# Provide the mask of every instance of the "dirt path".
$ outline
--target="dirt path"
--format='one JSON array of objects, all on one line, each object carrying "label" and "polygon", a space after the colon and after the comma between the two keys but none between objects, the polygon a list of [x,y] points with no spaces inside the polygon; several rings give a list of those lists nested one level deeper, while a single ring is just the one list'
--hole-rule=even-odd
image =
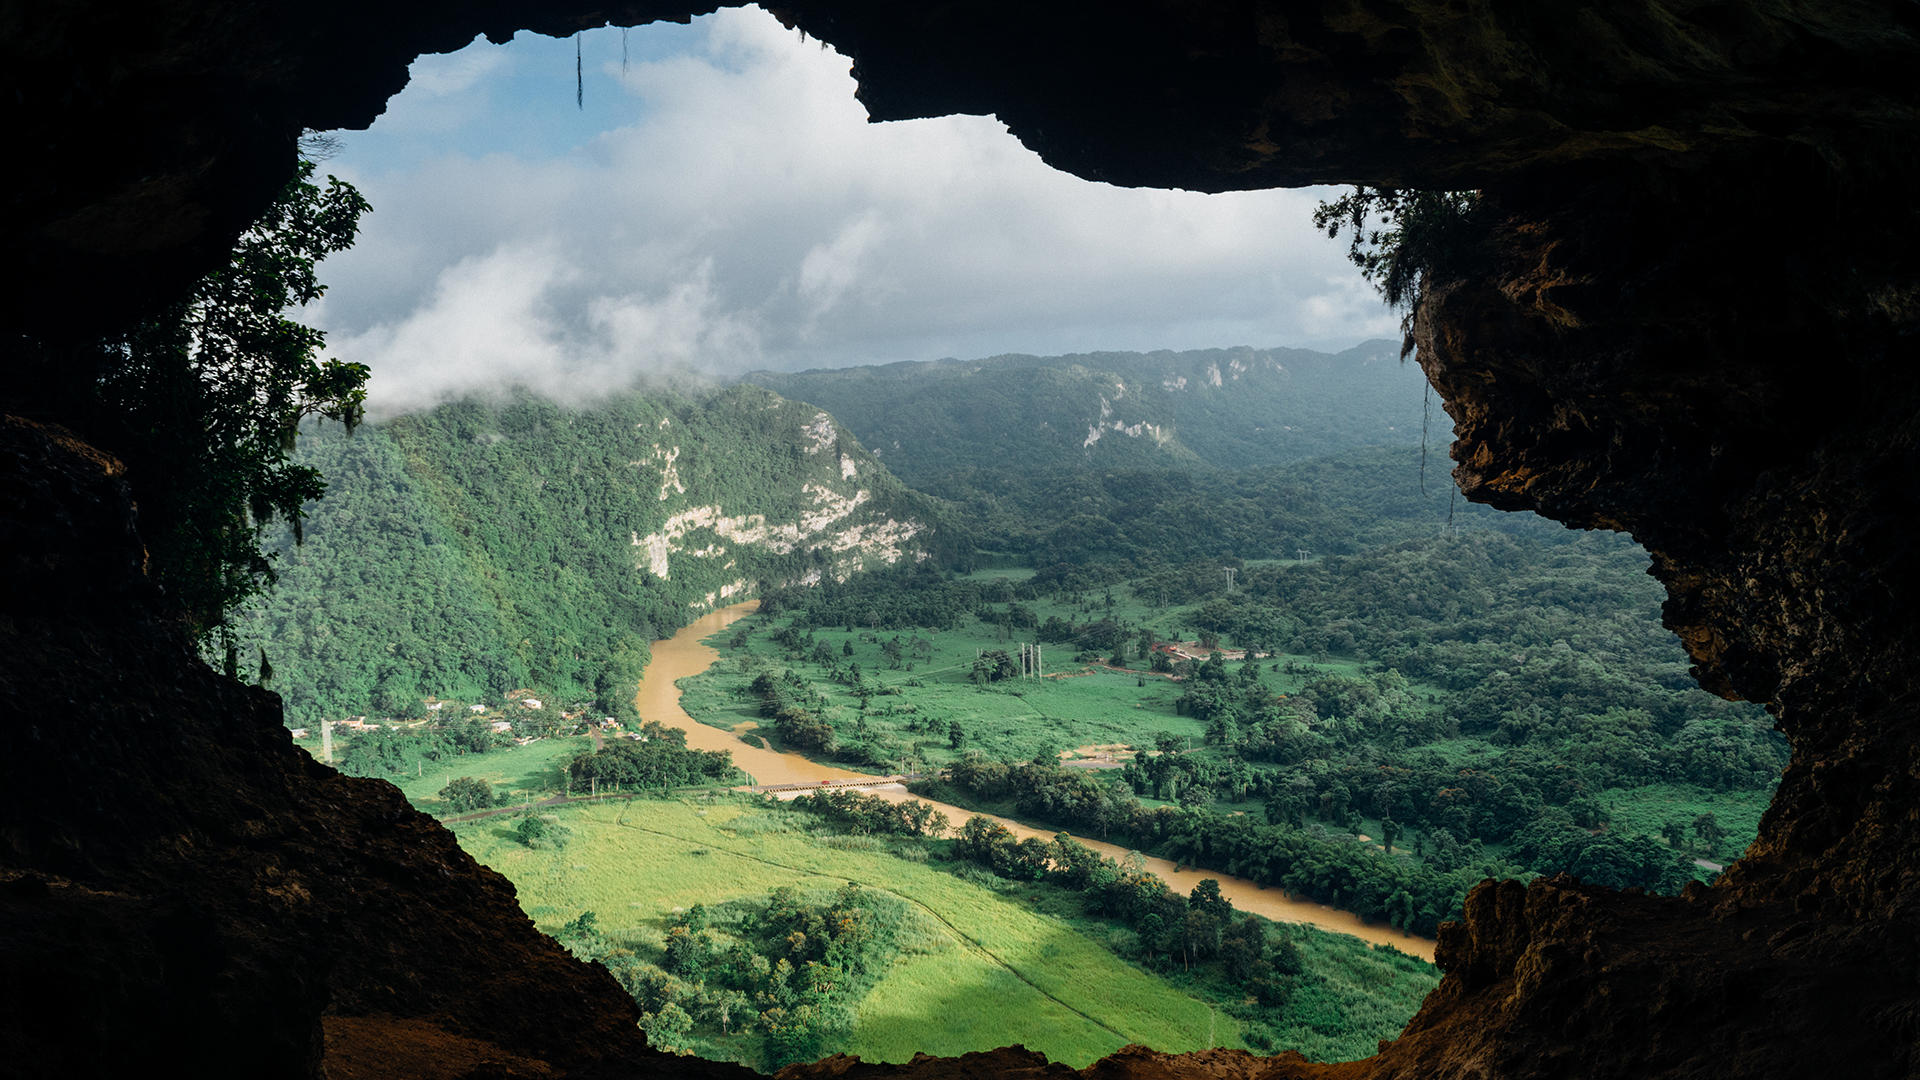
[{"label": "dirt path", "polygon": [[[861,790],[897,802],[916,798],[900,785],[869,787],[876,777],[814,762],[799,755],[752,747],[731,733],[695,721],[682,709],[676,680],[704,671],[721,656],[702,640],[752,612],[758,602],[748,602],[715,611],[679,631],[673,638],[652,644],[652,659],[641,680],[636,703],[643,718],[686,730],[690,748],[731,751],[737,765],[761,785],[812,784],[835,780],[864,782]],[[1351,913],[1309,901],[1293,899],[1282,890],[1212,871],[1184,869],[1165,859],[1146,858],[1146,867],[1183,895],[1204,878],[1219,881],[1222,894],[1241,910],[1255,912],[1276,921],[1310,924],[1330,931],[1349,934],[1377,945],[1388,945],[1431,961],[1435,942],[1382,926],[1368,925]],[[1051,838],[1056,834],[992,815],[981,815],[993,818],[1021,837]],[[1119,861],[1131,853],[1121,846],[1076,836],[1078,841]],[[957,826],[975,813],[952,805],[920,799],[946,815]],[[752,730],[751,721],[736,725],[735,731]]]}]

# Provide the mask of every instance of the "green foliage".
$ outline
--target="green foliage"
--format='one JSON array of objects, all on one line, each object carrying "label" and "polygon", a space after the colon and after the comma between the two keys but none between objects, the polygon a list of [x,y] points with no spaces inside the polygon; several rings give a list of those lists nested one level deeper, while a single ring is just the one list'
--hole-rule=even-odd
[{"label": "green foliage", "polygon": [[1568,872],[1586,881],[1615,888],[1638,886],[1655,893],[1674,895],[1695,876],[1691,859],[1645,836],[1630,837],[1611,831],[1592,832],[1574,825],[1568,815],[1545,813],[1515,835],[1508,856],[1529,865],[1547,867]]},{"label": "green foliage", "polygon": [[[1478,193],[1468,191],[1421,191],[1357,186],[1349,193],[1316,208],[1313,223],[1335,239],[1343,227],[1350,232],[1349,257],[1390,306],[1407,309],[1402,331],[1410,331],[1412,317],[1433,277],[1459,269],[1477,238],[1471,219]],[[1410,332],[1402,356],[1411,349]]]},{"label": "green foliage", "polygon": [[824,697],[790,671],[777,679],[769,673],[762,673],[749,688],[760,700],[760,716],[772,719],[782,741],[798,750],[832,755],[838,748],[833,727],[815,711],[824,706]]},{"label": "green foliage", "polygon": [[303,161],[299,176],[239,240],[227,263],[198,282],[190,294],[74,366],[67,377],[86,382],[74,392],[83,398],[89,438],[127,460],[153,576],[182,608],[200,639],[230,647],[237,639],[225,624],[229,614],[260,593],[274,578],[273,556],[260,545],[269,524],[284,519],[298,536],[306,505],[326,488],[318,471],[293,459],[296,433],[303,417],[326,417],[351,426],[359,420],[368,370],[362,365],[318,358],[325,334],[284,317],[285,310],[313,302],[325,292],[314,273],[318,260],[351,246],[368,205],[353,187],[330,176],[324,189],[312,182],[314,164]]},{"label": "green foliage", "polygon": [[[937,838],[948,829],[950,822],[946,815],[917,800],[896,803],[849,789],[821,789],[799,796],[784,805],[791,811],[813,813],[856,835],[877,834]],[[770,800],[770,806],[777,804],[777,800]]]},{"label": "green foliage", "polygon": [[[1169,565],[1211,563],[1206,594],[1219,589],[1223,568],[1245,559],[1295,559],[1302,548],[1316,555],[1352,554],[1453,526],[1533,533],[1551,529],[1529,514],[1502,514],[1482,505],[1450,501],[1451,484],[1424,475],[1420,448],[1388,446],[1346,450],[1324,458],[1233,471],[1114,469],[1093,472],[1055,467],[978,467],[955,470],[922,480],[923,490],[960,506],[977,525],[984,556],[1015,560],[1076,588],[1091,588],[1168,571]],[[1179,583],[1170,581],[1157,603],[1187,603]],[[1410,410],[1409,429],[1418,425],[1417,412]]]},{"label": "green foliage", "polygon": [[337,735],[336,743],[345,743],[335,764],[341,771],[360,776],[385,777],[417,774],[429,763],[450,763],[470,755],[487,753],[503,741],[485,721],[456,719],[439,723],[404,726],[379,725]]},{"label": "green foliage", "polygon": [[[1214,880],[1202,879],[1185,898],[1170,890],[1162,878],[1095,853],[1062,832],[1050,843],[1033,838],[1015,842],[1010,831],[989,819],[974,816],[958,831],[953,854],[1027,888],[1053,888],[1069,894],[1084,915],[1124,930],[1106,935],[1108,943],[1152,969],[1178,975],[1184,985],[1227,1006],[1230,1014],[1246,1023],[1250,1044],[1268,1049],[1304,1047],[1328,1059],[1362,1057],[1374,1048],[1365,1038],[1371,1030],[1397,1030],[1395,1015],[1365,1016],[1384,1002],[1383,990],[1401,975],[1410,975],[1416,997],[1430,986],[1431,968],[1390,948],[1378,950],[1396,971],[1381,971],[1373,957],[1358,963],[1350,944],[1334,963],[1327,947],[1336,937],[1277,927],[1254,915],[1239,917]],[[1355,987],[1339,975],[1357,968],[1373,968],[1369,981]],[[1315,948],[1311,962],[1299,946],[1303,939]],[[1301,1039],[1302,1028],[1316,1033],[1312,1040]]]},{"label": "green foliage", "polygon": [[678,728],[667,728],[655,721],[646,721],[635,734],[640,737],[609,739],[603,749],[578,754],[568,765],[569,774],[577,785],[593,783],[610,790],[690,786],[705,783],[733,783],[744,778],[734,767],[730,752],[686,749],[686,733]]},{"label": "green foliage", "polygon": [[560,823],[556,815],[544,814],[529,814],[519,818],[513,830],[516,839],[525,846],[537,850],[555,850],[565,848],[572,835],[571,829]]},{"label": "green foliage", "polygon": [[488,808],[493,805],[493,794],[491,785],[485,780],[468,777],[460,777],[439,790],[438,797],[446,802],[457,812],[469,812]]},{"label": "green foliage", "polygon": [[[1079,828],[1103,836],[1122,835],[1141,848],[1183,863],[1215,869],[1318,900],[1429,938],[1443,919],[1456,916],[1466,889],[1495,866],[1491,862],[1448,868],[1381,857],[1364,846],[1285,826],[1262,826],[1245,817],[1228,817],[1200,807],[1148,809],[1115,787],[1075,771],[1038,764],[1005,765],[975,760],[958,763],[948,771],[956,787],[991,798],[1015,792],[1016,809],[1025,817]],[[978,816],[961,826],[957,851],[1007,877],[1041,878],[1057,857],[1044,851],[1023,849],[1003,827]],[[1101,909],[1126,911],[1138,919],[1157,910],[1149,901],[1112,899]],[[1174,936],[1186,914],[1161,910],[1156,932]],[[1175,940],[1172,936],[1155,937],[1143,930],[1149,948]],[[1504,877],[1518,872],[1518,867],[1503,867]],[[1177,760],[1173,754],[1149,760]]]},{"label": "green foliage", "polygon": [[[607,964],[641,1007],[642,1025],[654,1047],[683,1048],[691,1037],[761,1033],[764,1060],[775,1067],[819,1058],[831,1042],[844,1041],[852,1031],[858,1005],[898,956],[897,930],[906,911],[902,901],[848,884],[826,898],[814,899],[789,886],[774,887],[763,901],[737,900],[713,907],[698,904],[678,916],[668,928],[657,965],[603,950],[591,957]],[[589,940],[576,921],[555,935],[563,942]]]},{"label": "green foliage", "polygon": [[[282,581],[249,629],[273,653],[290,716],[300,722],[380,711],[377,703],[435,695],[492,702],[521,687],[548,703],[632,721],[632,695],[651,642],[713,607],[783,584],[848,576],[892,558],[944,565],[969,554],[973,544],[934,501],[905,489],[819,413],[750,386],[699,395],[625,393],[580,410],[525,396],[497,403],[459,402],[361,430],[351,441],[325,431],[301,440],[302,458],[338,477],[334,497],[311,507],[304,547],[281,537]],[[843,530],[876,529],[888,522],[912,522],[920,530],[891,549],[835,546]],[[840,499],[844,515],[799,540],[778,531]],[[762,519],[770,540],[729,540],[710,525],[722,517],[750,530]],[[664,577],[653,556],[657,548],[668,556]]]}]

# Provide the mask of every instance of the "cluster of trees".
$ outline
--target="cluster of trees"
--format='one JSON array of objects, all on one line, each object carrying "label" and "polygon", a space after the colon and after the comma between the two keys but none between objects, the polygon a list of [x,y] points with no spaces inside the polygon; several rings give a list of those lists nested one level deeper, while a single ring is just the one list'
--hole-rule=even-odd
[{"label": "cluster of trees", "polygon": [[[1144,851],[1284,889],[1431,938],[1442,920],[1456,916],[1465,891],[1482,876],[1520,876],[1527,869],[1480,856],[1478,849],[1444,869],[1435,861],[1398,859],[1348,836],[1329,834],[1324,828],[1261,824],[1250,818],[1221,815],[1203,807],[1145,807],[1125,785],[1102,782],[1088,773],[1040,760],[1024,763],[993,762],[971,755],[948,769],[949,783],[960,790],[957,799],[1013,800],[1017,813],[1109,838],[1125,838]],[[1186,755],[1165,752],[1148,761],[1180,761]],[[916,786],[915,790],[935,795],[937,785]]]},{"label": "cluster of trees", "polygon": [[[1400,544],[1362,556],[1282,568],[1251,568],[1243,589],[1213,598],[1187,617],[1206,634],[1247,647],[1368,659],[1372,674],[1307,676],[1293,695],[1274,694],[1262,684],[1256,659],[1230,665],[1217,655],[1188,671],[1178,708],[1206,725],[1206,740],[1225,759],[1272,765],[1253,785],[1274,820],[1303,825],[1309,815],[1350,828],[1363,812],[1393,828],[1424,829],[1441,849],[1474,841],[1504,843],[1548,809],[1567,809],[1583,829],[1607,825],[1598,796],[1607,791],[1677,781],[1719,791],[1768,791],[1788,758],[1787,746],[1758,706],[1721,701],[1692,685],[1671,635],[1656,622],[1657,588],[1644,578],[1645,556],[1614,537],[1590,535],[1556,543],[1481,533]],[[1126,775],[1142,793],[1192,803],[1233,796],[1242,776],[1227,764],[1141,762]],[[1499,754],[1463,763],[1456,742],[1463,735],[1492,744]],[[1530,847],[1541,870],[1557,869],[1556,845]],[[1441,689],[1417,691],[1407,674]],[[1292,662],[1270,669],[1295,675]]]},{"label": "cluster of trees", "polygon": [[381,777],[413,772],[424,763],[441,763],[463,755],[486,753],[510,741],[483,720],[469,719],[434,725],[391,727],[383,725],[360,730],[343,740],[344,745],[335,762],[337,768],[352,776]]},{"label": "cluster of trees", "polygon": [[655,1048],[686,1049],[695,1035],[762,1036],[765,1063],[772,1068],[818,1059],[828,1038],[842,1036],[850,1029],[858,1003],[893,962],[903,902],[849,885],[822,899],[812,899],[790,886],[775,887],[764,900],[743,899],[711,907],[696,904],[678,917],[668,929],[659,962],[649,964],[599,931],[594,913],[585,912],[554,936],[577,957],[606,965],[642,1009],[641,1026]]},{"label": "cluster of trees", "polygon": [[445,802],[457,813],[466,813],[489,808],[494,804],[494,793],[491,784],[487,780],[462,776],[448,783],[437,793],[439,798]]},{"label": "cluster of trees", "polygon": [[1086,912],[1118,921],[1136,932],[1136,954],[1151,966],[1167,966],[1177,961],[1185,971],[1200,963],[1217,962],[1231,982],[1245,987],[1268,1006],[1283,1007],[1302,968],[1297,948],[1289,941],[1270,942],[1263,921],[1250,914],[1238,919],[1215,879],[1201,880],[1187,897],[1172,891],[1163,880],[1137,863],[1124,866],[1060,833],[1051,842],[1034,836],[1017,840],[1009,830],[991,819],[974,815],[956,833],[955,853],[1008,879],[1050,882],[1081,894]]},{"label": "cluster of trees", "polygon": [[[786,808],[815,814],[855,835],[878,834],[937,838],[947,831],[950,822],[945,814],[918,800],[896,803],[849,789],[825,788],[806,793],[785,804]],[[777,799],[767,796],[770,806],[781,805]]]},{"label": "cluster of trees", "polygon": [[566,768],[575,785],[591,784],[609,790],[680,787],[719,782],[734,782],[739,776],[728,751],[703,751],[686,747],[686,732],[678,728],[668,728],[656,721],[646,721],[636,733],[640,739],[620,738],[608,740],[602,749],[578,754]]},{"label": "cluster of trees", "polygon": [[760,715],[773,721],[780,738],[790,747],[822,754],[833,754],[837,748],[833,725],[821,717],[820,712],[825,706],[825,698],[790,670],[777,676],[765,671],[750,686],[751,692],[758,697]]},{"label": "cluster of trees", "polygon": [[1693,877],[1695,868],[1690,857],[1680,851],[1681,845],[1665,846],[1645,836],[1627,836],[1616,832],[1583,828],[1575,820],[1573,814],[1561,808],[1548,808],[1515,834],[1508,855],[1529,865],[1550,866],[1591,882],[1617,888],[1640,886],[1660,894],[1675,895]]},{"label": "cluster of trees", "polygon": [[561,823],[556,815],[546,814],[527,814],[520,817],[513,830],[515,838],[521,843],[534,850],[555,850],[564,849],[571,838],[572,832],[570,828]]},{"label": "cluster of trees", "polygon": [[955,579],[941,568],[923,563],[863,574],[843,582],[825,581],[812,588],[797,586],[762,590],[760,613],[768,617],[788,615],[798,627],[868,627],[893,631],[921,628],[951,630],[1003,591],[1008,599],[1016,598],[1012,586],[1001,589],[1005,582],[985,583]]},{"label": "cluster of trees", "polygon": [[[810,662],[826,669],[827,677],[835,682],[847,685],[863,695],[868,692],[863,669],[857,661],[852,660],[854,649],[851,641],[843,642],[839,650],[817,638],[814,627],[803,628],[791,622],[777,628],[769,635],[769,639],[786,650],[787,660],[794,662]],[[930,659],[933,654],[933,643],[914,632],[904,641],[898,633],[889,638],[863,633],[862,640],[871,642],[879,647],[887,669],[913,671],[916,663]],[[743,626],[731,641],[732,647],[745,647],[749,629]]]},{"label": "cluster of trees", "polygon": [[[1421,456],[1418,447],[1376,447],[1343,451],[1314,461],[1222,471],[1201,468],[1119,469],[964,469],[925,480],[921,489],[951,501],[977,522],[983,550],[1042,569],[1106,567],[1119,579],[1154,575],[1171,565],[1253,559],[1296,559],[1301,548],[1318,555],[1349,554],[1431,533],[1449,517],[1448,481],[1438,476],[1421,495]],[[1462,503],[1452,510],[1456,525],[1530,533],[1543,527],[1529,515],[1500,515],[1488,508]],[[1184,603],[1177,592],[1155,592],[1155,603]],[[1217,574],[1208,594],[1219,589]]]}]

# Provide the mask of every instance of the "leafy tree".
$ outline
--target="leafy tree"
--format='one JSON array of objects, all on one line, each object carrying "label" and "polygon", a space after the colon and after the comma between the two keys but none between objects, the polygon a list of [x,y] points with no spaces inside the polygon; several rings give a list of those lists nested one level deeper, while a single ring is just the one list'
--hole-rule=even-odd
[{"label": "leafy tree", "polygon": [[523,844],[536,850],[543,850],[564,848],[571,836],[571,830],[562,824],[552,815],[530,815],[521,817],[514,830],[516,838]]},{"label": "leafy tree", "polygon": [[[1315,208],[1313,223],[1335,239],[1344,227],[1350,232],[1349,257],[1392,307],[1407,309],[1402,332],[1410,331],[1412,318],[1432,277],[1458,266],[1475,238],[1469,219],[1478,195],[1474,192],[1420,191],[1358,186],[1349,193]],[[1410,336],[1402,355],[1412,348]]]},{"label": "leafy tree", "polygon": [[984,651],[975,661],[972,668],[972,676],[977,681],[995,682],[1015,677],[1020,674],[1019,666],[1005,649],[990,649]]},{"label": "leafy tree", "polygon": [[1693,833],[1705,843],[1709,853],[1715,851],[1728,832],[1717,820],[1716,815],[1711,812],[1707,812],[1696,817],[1692,824]]},{"label": "leafy tree", "polygon": [[460,777],[443,787],[438,793],[439,798],[449,803],[454,810],[463,813],[488,808],[493,804],[493,794],[491,786],[486,780],[468,777]]},{"label": "leafy tree", "polygon": [[1676,849],[1684,848],[1688,828],[1678,820],[1668,820],[1661,825],[1660,833],[1670,846]]},{"label": "leafy tree", "polygon": [[352,426],[361,418],[367,367],[319,356],[325,334],[284,317],[285,310],[317,301],[325,291],[314,273],[318,260],[351,246],[368,204],[352,186],[330,176],[324,189],[313,182],[314,163],[302,162],[299,175],[238,242],[227,263],[198,282],[190,295],[102,348],[102,370],[90,388],[100,440],[127,460],[155,577],[183,608],[200,639],[227,645],[229,671],[236,667],[228,615],[275,580],[274,559],[260,545],[269,523],[285,519],[299,536],[305,504],[327,489],[318,471],[290,460],[302,418],[319,415]]}]

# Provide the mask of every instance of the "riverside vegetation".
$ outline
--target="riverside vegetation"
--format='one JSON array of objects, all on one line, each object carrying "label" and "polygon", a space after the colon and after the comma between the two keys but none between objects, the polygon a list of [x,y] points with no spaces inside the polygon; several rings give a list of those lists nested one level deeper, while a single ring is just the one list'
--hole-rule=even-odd
[{"label": "riverside vegetation", "polygon": [[[1082,855],[1056,873],[997,875],[958,839],[916,834],[895,805],[848,792],[787,805],[734,794],[578,804],[526,817],[483,818],[453,825],[465,848],[513,880],[531,916],[578,956],[605,964],[636,998],[652,1042],[765,1069],[839,1050],[871,1060],[904,1061],[917,1052],[952,1054],[1018,1042],[1078,1068],[1133,1041],[1176,1052],[1218,1046],[1294,1046],[1323,1061],[1362,1056],[1398,1030],[1439,978],[1431,964],[1343,936],[1202,906],[1183,957],[1156,953],[1120,907],[1103,906],[1082,875],[1107,880],[1109,891],[1187,903],[1153,878]],[[518,822],[543,820],[565,840],[528,842]]]},{"label": "riverside vegetation", "polygon": [[[628,397],[582,412],[531,400],[457,405],[348,439],[309,439],[312,455],[335,454],[336,493],[313,512],[279,598],[257,618],[297,715],[456,713],[480,703],[480,722],[435,719],[346,737],[347,767],[393,778],[419,805],[445,813],[608,785],[654,793],[628,807],[576,806],[458,825],[470,850],[514,879],[536,920],[628,982],[658,1042],[768,1066],[833,1048],[894,1060],[1020,1041],[1077,1064],[1135,1038],[1165,1050],[1217,1044],[1292,1047],[1324,1061],[1362,1055],[1402,1026],[1435,975],[1422,961],[1305,928],[1249,922],[1064,839],[1016,841],[982,817],[938,840],[865,802],[807,799],[801,808],[659,801],[663,789],[738,779],[660,732],[595,753],[567,734],[605,714],[636,728],[628,693],[646,642],[720,601],[719,588],[749,578],[761,612],[715,638],[727,659],[681,684],[688,712],[747,741],[874,773],[922,772],[921,795],[1259,882],[1427,937],[1480,878],[1570,872],[1606,884],[1671,892],[1746,846],[1786,755],[1764,712],[1695,689],[1635,545],[1460,503],[1421,445],[1417,386],[1393,424],[1363,424],[1297,442],[1320,457],[1249,454],[1262,441],[1225,402],[1298,393],[1313,365],[1225,353],[1133,359],[1123,373],[1015,360],[962,372],[807,373],[777,384],[795,394],[830,387],[889,464],[939,499],[902,488],[828,416],[756,389]],[[1127,1005],[1073,997],[974,937],[943,951],[920,916],[948,906],[1019,902],[1050,916],[1074,944],[1189,1004],[1207,1000],[1212,1036],[1141,1025]],[[922,442],[887,438],[891,405],[921,386],[938,402],[958,377],[1023,402],[1016,419],[1037,455],[1013,469],[929,420]],[[802,523],[811,483],[861,510],[811,548],[732,550],[741,525],[680,534],[662,565],[644,543],[692,508]],[[767,862],[771,845],[787,845],[757,877],[709,873],[719,850]],[[1015,984],[1046,991],[1028,1002],[1054,1041],[999,1008]],[[685,812],[701,825],[670,850],[640,843]],[[765,934],[802,925],[839,928],[796,952]],[[863,539],[904,520],[917,530],[880,556]],[[951,1044],[928,1042],[925,1018],[966,1014]],[[685,432],[671,463],[651,435],[664,422]],[[978,947],[997,959],[965,979],[948,971]]]}]

